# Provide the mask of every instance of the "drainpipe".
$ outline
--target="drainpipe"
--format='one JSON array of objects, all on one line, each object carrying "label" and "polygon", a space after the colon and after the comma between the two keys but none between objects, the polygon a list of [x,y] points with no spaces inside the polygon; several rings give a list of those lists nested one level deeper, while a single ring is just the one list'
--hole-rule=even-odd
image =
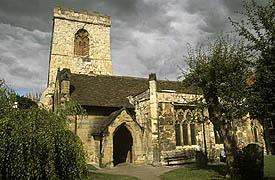
[{"label": "drainpipe", "polygon": [[205,121],[207,116],[205,111],[203,109],[203,129],[204,143],[205,152],[206,160],[208,160],[208,153],[207,148],[206,137],[205,130],[206,132],[205,127]]},{"label": "drainpipe", "polygon": [[102,150],[103,146],[102,145],[103,139],[103,135],[104,134],[100,133],[100,154],[99,161],[99,165],[102,169],[103,164],[102,166]]},{"label": "drainpipe", "polygon": [[205,151],[205,156],[208,157],[207,146],[206,141],[205,128],[205,123],[203,120],[203,133],[204,139],[204,143],[205,147],[204,145]]},{"label": "drainpipe", "polygon": [[157,123],[158,133],[158,162],[161,162],[161,154],[160,156],[161,152],[161,147],[160,134],[160,128],[159,119],[157,119]]}]

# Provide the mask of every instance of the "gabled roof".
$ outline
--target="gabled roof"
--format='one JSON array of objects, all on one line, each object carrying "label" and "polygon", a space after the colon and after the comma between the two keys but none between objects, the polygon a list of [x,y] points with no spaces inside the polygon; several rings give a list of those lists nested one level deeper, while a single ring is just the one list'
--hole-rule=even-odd
[{"label": "gabled roof", "polygon": [[[70,88],[71,92],[71,96],[74,101],[76,101],[82,105],[93,106],[116,107],[122,107],[133,108],[133,105],[129,103],[128,96],[134,96],[149,89],[149,80],[146,78],[142,78],[122,76],[93,75],[93,76],[77,74],[70,74],[71,87]],[[174,90],[179,93],[192,93],[192,89],[184,87],[182,82],[175,81],[157,80],[157,91],[166,90]]]},{"label": "gabled roof", "polygon": [[108,116],[103,119],[99,119],[99,122],[95,123],[94,122],[94,127],[92,128],[91,133],[93,135],[106,134],[107,132],[108,134],[107,129],[112,122],[116,119],[116,117],[120,115],[123,110],[125,110],[129,116],[134,120],[132,121],[135,121],[133,116],[130,113],[125,107],[122,107],[122,108],[118,110],[113,112]]}]

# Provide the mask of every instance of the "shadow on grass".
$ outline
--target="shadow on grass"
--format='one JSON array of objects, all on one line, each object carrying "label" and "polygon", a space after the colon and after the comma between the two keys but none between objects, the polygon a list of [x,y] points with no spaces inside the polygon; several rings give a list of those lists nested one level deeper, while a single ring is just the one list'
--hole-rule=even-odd
[{"label": "shadow on grass", "polygon": [[195,163],[193,164],[187,165],[187,169],[188,168],[191,170],[200,170],[213,171],[217,173],[218,174],[220,175],[215,178],[217,178],[224,177],[227,173],[227,168],[225,163],[216,163],[214,164],[210,163],[205,167],[198,167]]},{"label": "shadow on grass", "polygon": [[216,172],[222,176],[225,176],[227,173],[227,167],[225,163],[207,163],[209,164],[205,167],[201,167],[197,166],[195,162],[188,162],[186,163],[181,163],[169,165],[169,166],[178,165],[183,166],[190,169],[191,170],[211,170]]},{"label": "shadow on grass", "polygon": [[160,178],[163,180],[172,180],[193,179],[202,179],[204,180],[209,179],[214,180],[212,179],[219,180],[224,179],[224,177],[226,174],[226,165],[224,164],[209,164],[209,166],[203,168],[196,165],[196,163],[186,163],[182,164],[178,164],[176,165],[181,165],[181,167],[177,169],[170,171],[161,175]]}]

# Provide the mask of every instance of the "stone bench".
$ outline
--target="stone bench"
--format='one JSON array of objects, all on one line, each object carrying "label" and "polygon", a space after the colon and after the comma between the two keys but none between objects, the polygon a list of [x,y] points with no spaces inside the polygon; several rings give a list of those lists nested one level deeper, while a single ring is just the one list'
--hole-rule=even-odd
[{"label": "stone bench", "polygon": [[175,161],[179,161],[188,160],[188,157],[185,155],[181,155],[181,156],[167,157],[164,158],[164,161],[168,163],[166,164],[169,165],[169,163]]}]

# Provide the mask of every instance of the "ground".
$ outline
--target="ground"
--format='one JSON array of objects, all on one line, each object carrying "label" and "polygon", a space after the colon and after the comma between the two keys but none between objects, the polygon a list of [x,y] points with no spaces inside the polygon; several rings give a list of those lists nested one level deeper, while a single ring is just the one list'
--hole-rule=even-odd
[{"label": "ground", "polygon": [[185,165],[176,169],[165,173],[160,176],[160,179],[163,180],[196,180],[203,180],[212,179],[210,180],[216,179],[214,180],[224,179],[224,178],[226,174],[226,168],[225,164],[218,164],[220,165],[215,164],[211,164],[206,168],[198,168],[194,165],[196,164],[188,164],[190,165]]},{"label": "ground", "polygon": [[[137,178],[140,180],[160,180],[159,176],[164,173],[178,168],[177,166],[172,166],[174,167],[169,166],[159,167],[155,167],[148,165],[138,165],[127,163],[122,163],[113,168],[106,168],[93,171],[95,174],[95,172],[98,173],[122,175],[132,176]],[[132,180],[130,177],[129,180]]]},{"label": "ground", "polygon": [[274,155],[272,156],[265,156],[264,159],[264,177],[267,179],[275,179],[275,157]]},{"label": "ground", "polygon": [[[154,167],[147,165],[137,165],[126,163],[122,163],[124,164],[120,164],[113,168],[97,169],[92,166],[89,166],[90,174],[91,179],[117,180],[178,180],[187,179],[191,180],[200,179],[221,179],[225,176],[226,172],[225,164],[211,164],[207,167],[209,168],[201,169],[196,168],[195,164],[189,164],[182,166],[174,166]],[[266,180],[275,180],[275,156],[264,156],[264,176]]]}]

